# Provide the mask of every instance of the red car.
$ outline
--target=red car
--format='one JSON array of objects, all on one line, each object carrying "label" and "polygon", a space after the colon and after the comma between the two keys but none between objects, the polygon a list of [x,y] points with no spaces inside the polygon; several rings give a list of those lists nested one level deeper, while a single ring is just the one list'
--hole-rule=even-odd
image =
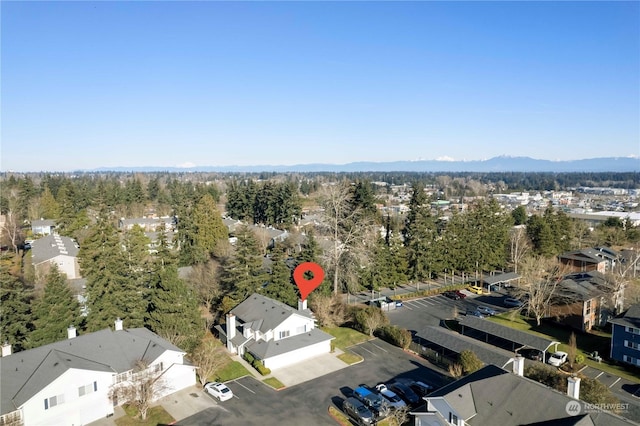
[{"label": "red car", "polygon": [[467,295],[458,290],[456,290],[455,293],[462,299],[466,297]]}]

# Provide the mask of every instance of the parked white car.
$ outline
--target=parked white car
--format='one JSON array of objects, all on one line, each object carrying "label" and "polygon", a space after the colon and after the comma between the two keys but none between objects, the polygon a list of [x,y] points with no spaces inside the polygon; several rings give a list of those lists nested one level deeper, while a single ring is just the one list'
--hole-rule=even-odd
[{"label": "parked white car", "polygon": [[225,385],[221,383],[215,382],[208,382],[204,387],[205,391],[221,401],[225,401],[231,399],[233,396],[233,392]]},{"label": "parked white car", "polygon": [[389,404],[392,408],[397,409],[404,407],[406,407],[406,403],[394,392],[387,388],[385,384],[382,383],[375,386],[376,390],[387,400]]},{"label": "parked white car", "polygon": [[565,363],[567,360],[568,354],[565,352],[559,351],[550,355],[549,359],[547,361],[549,364],[558,367]]}]

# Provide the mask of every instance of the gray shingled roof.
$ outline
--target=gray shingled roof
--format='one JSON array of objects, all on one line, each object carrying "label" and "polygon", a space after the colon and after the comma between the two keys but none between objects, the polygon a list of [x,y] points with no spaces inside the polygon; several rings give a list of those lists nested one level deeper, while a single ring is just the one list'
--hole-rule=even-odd
[{"label": "gray shingled roof", "polygon": [[[472,416],[465,419],[469,425],[531,425],[553,421],[559,424],[584,425],[590,423],[579,416],[570,416],[566,410],[567,402],[574,400],[566,395],[527,378],[518,376],[494,365],[489,365],[432,393],[428,398],[442,397],[453,407],[464,407],[459,414],[467,416],[470,412]],[[607,412],[586,413],[595,426],[618,426],[636,424],[631,421]],[[570,423],[564,423],[564,418]]]},{"label": "gray shingled roof", "polygon": [[484,276],[482,280],[485,284],[491,285],[499,283],[504,283],[520,278],[520,275],[514,272],[510,272],[506,273],[498,274],[491,276]]},{"label": "gray shingled roof", "polygon": [[42,226],[55,226],[55,220],[49,219],[41,219],[39,220],[32,220],[31,223],[32,229],[33,227]]},{"label": "gray shingled roof", "polygon": [[151,363],[167,350],[184,353],[183,351],[145,328],[138,328],[119,331],[107,329],[19,352],[0,358],[0,413],[4,414],[13,411],[70,368],[103,371],[111,371],[115,374],[130,370],[137,360],[143,359]]},{"label": "gray shingled roof", "polygon": [[418,336],[428,341],[457,353],[461,352],[468,349],[473,351],[478,357],[482,361],[487,364],[504,365],[512,358],[513,354],[510,352],[485,343],[472,338],[438,326],[428,326],[422,332],[418,333]]},{"label": "gray shingled roof", "polygon": [[463,317],[459,322],[460,325],[484,332],[530,348],[537,349],[541,351],[545,351],[555,342],[551,340],[505,326],[489,320],[468,315]]},{"label": "gray shingled roof", "polygon": [[640,328],[640,303],[630,306],[628,309],[622,316],[609,320],[609,322],[615,324],[623,326],[627,326],[636,328]]},{"label": "gray shingled roof", "polygon": [[79,247],[77,245],[71,238],[58,235],[49,235],[33,241],[31,250],[33,259],[33,264],[38,264],[52,259],[60,255],[64,255],[72,257],[76,257],[79,251]]},{"label": "gray shingled roof", "polygon": [[256,293],[254,293],[244,301],[230,311],[244,324],[252,323],[252,329],[258,329],[260,332],[265,333],[275,328],[284,321],[293,315],[301,315],[312,319],[311,311],[307,309],[302,312],[278,301],[266,297]]},{"label": "gray shingled roof", "polygon": [[246,349],[261,359],[266,359],[302,348],[325,341],[334,339],[335,338],[319,329],[315,328],[307,332],[275,341],[266,342],[262,340],[247,344]]}]

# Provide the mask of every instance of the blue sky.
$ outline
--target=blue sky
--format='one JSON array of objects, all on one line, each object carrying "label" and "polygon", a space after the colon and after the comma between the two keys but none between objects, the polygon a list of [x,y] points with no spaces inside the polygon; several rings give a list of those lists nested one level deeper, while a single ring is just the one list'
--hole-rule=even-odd
[{"label": "blue sky", "polygon": [[430,159],[474,160],[506,155],[561,160],[640,154],[640,8],[638,2],[9,2],[1,2],[1,171],[60,171],[122,166],[172,166],[277,165]]}]

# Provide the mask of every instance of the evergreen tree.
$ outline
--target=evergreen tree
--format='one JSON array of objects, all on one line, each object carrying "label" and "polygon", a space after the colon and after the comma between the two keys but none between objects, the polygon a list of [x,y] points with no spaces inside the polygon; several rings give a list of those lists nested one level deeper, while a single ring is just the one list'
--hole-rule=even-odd
[{"label": "evergreen tree", "polygon": [[408,274],[411,279],[419,281],[430,279],[433,271],[432,267],[438,257],[435,251],[435,242],[437,237],[435,219],[430,212],[430,207],[422,184],[414,184],[412,190],[412,195],[409,206],[409,210],[405,227],[403,231],[408,259]]},{"label": "evergreen tree", "polygon": [[69,286],[64,275],[60,273],[55,263],[47,275],[43,297],[35,303],[32,310],[33,318],[34,330],[29,336],[29,341],[28,345],[32,348],[55,342],[67,338],[67,328],[72,325],[78,328],[81,328],[81,322],[80,307]]},{"label": "evergreen tree", "polygon": [[195,253],[195,260],[199,263],[209,260],[218,242],[228,238],[228,231],[216,206],[213,198],[209,193],[203,196],[195,207],[193,213],[193,221],[194,231],[193,240]]},{"label": "evergreen tree", "polygon": [[285,253],[282,249],[281,245],[277,244],[271,251],[271,270],[268,278],[269,282],[264,289],[264,295],[282,302],[293,307],[297,307],[298,294],[292,278],[292,271],[285,262]]},{"label": "evergreen tree", "polygon": [[526,210],[524,206],[520,205],[521,206],[516,207],[511,213],[515,225],[521,225],[526,223],[527,219],[527,214]]},{"label": "evergreen tree", "polygon": [[201,316],[196,296],[192,293],[178,275],[177,265],[171,259],[164,256],[159,256],[152,274],[149,305],[146,326],[157,334],[166,339],[187,352],[192,352],[198,345],[205,332],[204,321]]},{"label": "evergreen tree", "polygon": [[80,250],[79,257],[80,264],[83,274],[87,280],[88,313],[87,320],[87,329],[92,332],[111,326],[116,318],[122,318],[128,328],[143,327],[147,310],[146,289],[132,271],[137,269],[129,263],[115,227],[104,218],[100,218],[96,225],[92,227]]},{"label": "evergreen tree", "polygon": [[13,345],[13,350],[18,351],[24,349],[27,337],[32,327],[30,320],[30,298],[28,290],[24,284],[16,277],[10,273],[10,260],[3,257],[0,261],[0,343],[8,342]]},{"label": "evergreen tree", "polygon": [[58,203],[53,196],[48,186],[45,186],[40,199],[40,205],[42,210],[42,214],[44,218],[53,219],[57,219],[60,215],[60,207]]},{"label": "evergreen tree", "polygon": [[262,258],[259,246],[254,233],[246,225],[242,225],[236,231],[236,235],[237,239],[234,252],[232,256],[228,258],[223,266],[222,281],[225,288],[230,297],[236,302],[240,302],[258,290],[262,284],[267,280],[262,265]]}]

